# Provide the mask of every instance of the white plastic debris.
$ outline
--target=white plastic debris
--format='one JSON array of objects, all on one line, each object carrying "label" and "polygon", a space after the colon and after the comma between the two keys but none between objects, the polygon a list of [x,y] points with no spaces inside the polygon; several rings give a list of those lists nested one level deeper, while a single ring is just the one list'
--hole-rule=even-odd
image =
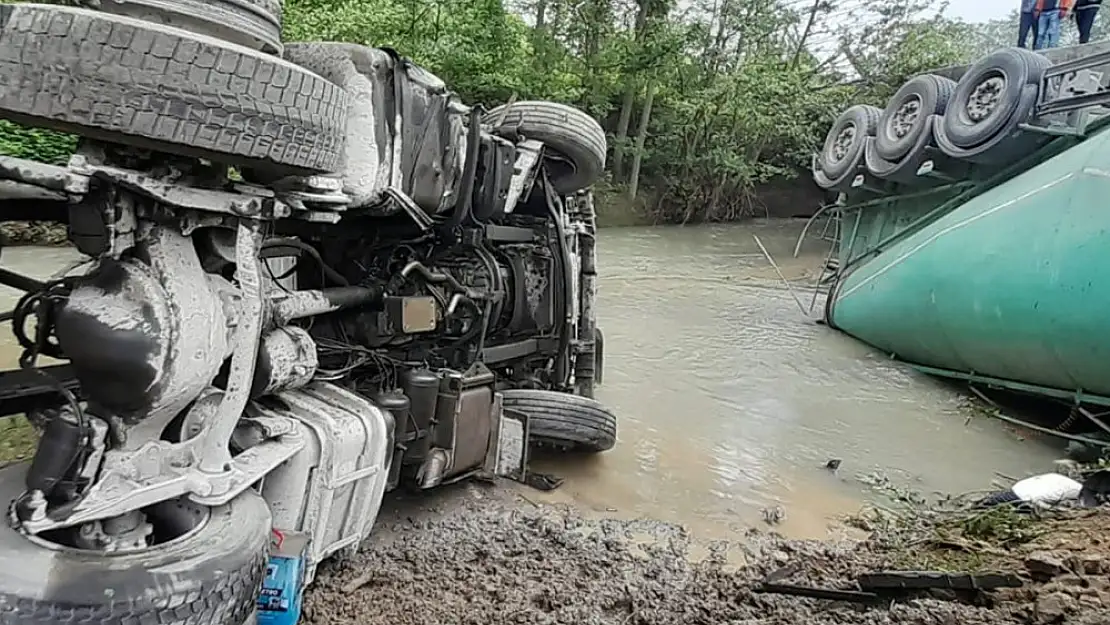
[{"label": "white plastic debris", "polygon": [[1082,488],[1082,484],[1076,480],[1057,473],[1047,473],[1025,478],[1015,483],[1010,489],[1019,500],[1044,508],[1052,507],[1061,503],[1078,498]]}]

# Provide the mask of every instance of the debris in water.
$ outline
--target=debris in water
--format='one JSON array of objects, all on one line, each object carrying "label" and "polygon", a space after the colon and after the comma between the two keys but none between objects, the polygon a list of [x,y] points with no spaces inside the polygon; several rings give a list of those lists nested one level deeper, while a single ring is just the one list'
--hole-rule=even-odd
[{"label": "debris in water", "polygon": [[782,522],[785,518],[785,510],[780,506],[772,506],[774,507],[763,508],[761,512],[765,523],[769,525],[776,525]]}]

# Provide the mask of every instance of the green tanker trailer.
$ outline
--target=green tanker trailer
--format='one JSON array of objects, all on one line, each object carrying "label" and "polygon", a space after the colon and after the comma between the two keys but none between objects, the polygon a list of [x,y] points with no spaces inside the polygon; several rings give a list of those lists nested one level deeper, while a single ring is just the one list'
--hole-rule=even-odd
[{"label": "green tanker trailer", "polygon": [[1110,405],[1110,115],[1110,71],[1110,49],[1085,46],[1041,54],[1018,48],[1001,49],[969,67],[947,69],[911,78],[882,109],[857,104],[836,119],[820,152],[813,157],[813,178],[822,187],[840,194],[832,210],[838,225],[831,282],[825,308],[826,323],[928,373],[1083,403]]}]

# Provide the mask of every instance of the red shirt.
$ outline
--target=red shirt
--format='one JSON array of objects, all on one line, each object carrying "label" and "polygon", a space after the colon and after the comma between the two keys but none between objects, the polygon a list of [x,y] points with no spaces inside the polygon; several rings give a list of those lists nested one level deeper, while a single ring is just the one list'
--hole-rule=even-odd
[{"label": "red shirt", "polygon": [[1050,5],[1048,10],[1052,10],[1052,4],[1060,11],[1061,15],[1064,15],[1071,11],[1074,6],[1075,0],[1046,0],[1037,0],[1034,11],[1036,13],[1042,13],[1045,9],[1045,4]]}]

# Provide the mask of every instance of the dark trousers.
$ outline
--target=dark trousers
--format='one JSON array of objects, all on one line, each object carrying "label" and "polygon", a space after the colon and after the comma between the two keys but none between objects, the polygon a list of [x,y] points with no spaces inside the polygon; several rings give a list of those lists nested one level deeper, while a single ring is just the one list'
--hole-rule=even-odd
[{"label": "dark trousers", "polygon": [[1031,37],[1034,44],[1037,42],[1037,20],[1033,12],[1021,12],[1020,19],[1018,41],[1018,46],[1024,48],[1028,47],[1026,44],[1027,38]]},{"label": "dark trousers", "polygon": [[1079,33],[1079,42],[1082,44],[1088,43],[1097,14],[1100,7],[1096,5],[1092,7],[1076,10],[1075,15],[1076,22]]}]

